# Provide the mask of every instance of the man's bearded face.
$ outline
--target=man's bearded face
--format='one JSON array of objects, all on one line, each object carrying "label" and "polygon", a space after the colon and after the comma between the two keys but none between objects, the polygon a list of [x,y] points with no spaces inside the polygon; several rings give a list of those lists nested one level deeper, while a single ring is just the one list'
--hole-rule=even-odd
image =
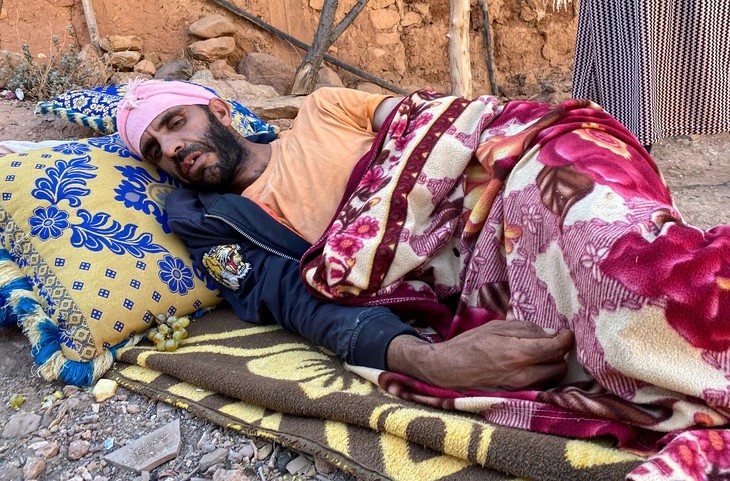
[{"label": "man's bearded face", "polygon": [[[178,177],[193,188],[208,191],[228,191],[238,173],[243,171],[249,163],[249,151],[239,143],[234,133],[230,132],[216,117],[207,106],[196,106],[204,111],[208,122],[199,141],[188,142],[173,158]],[[203,165],[198,167],[183,168],[186,159],[191,156],[195,158],[195,162],[207,162]]]}]

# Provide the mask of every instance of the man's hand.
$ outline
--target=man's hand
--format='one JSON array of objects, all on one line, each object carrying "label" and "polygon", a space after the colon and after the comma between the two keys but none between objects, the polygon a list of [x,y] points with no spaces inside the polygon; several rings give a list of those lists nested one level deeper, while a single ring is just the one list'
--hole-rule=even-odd
[{"label": "man's hand", "polygon": [[522,321],[491,321],[484,325],[461,334],[445,342],[432,344],[414,336],[402,335],[392,340],[387,351],[387,362],[390,370],[403,373],[439,387],[457,390],[517,390],[535,388],[560,380],[567,372],[565,356],[573,346],[573,333],[566,329],[556,332],[548,332],[534,323]]}]

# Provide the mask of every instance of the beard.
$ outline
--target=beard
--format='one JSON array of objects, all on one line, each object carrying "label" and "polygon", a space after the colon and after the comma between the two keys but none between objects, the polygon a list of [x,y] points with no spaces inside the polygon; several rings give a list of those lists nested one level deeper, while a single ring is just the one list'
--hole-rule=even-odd
[{"label": "beard", "polygon": [[249,162],[250,153],[238,140],[235,134],[229,131],[206,106],[200,106],[206,113],[208,120],[208,126],[203,134],[200,142],[190,143],[178,152],[174,159],[180,175],[180,166],[185,158],[192,153],[214,153],[219,161],[214,165],[207,166],[202,172],[202,178],[187,182],[197,190],[212,192],[229,192],[238,174],[244,171]]}]

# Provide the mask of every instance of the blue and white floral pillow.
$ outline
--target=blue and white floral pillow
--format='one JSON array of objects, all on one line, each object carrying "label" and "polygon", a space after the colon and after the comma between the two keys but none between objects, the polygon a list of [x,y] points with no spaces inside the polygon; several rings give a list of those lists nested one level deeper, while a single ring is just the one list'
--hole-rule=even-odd
[{"label": "blue and white floral pillow", "polygon": [[167,195],[180,186],[170,175],[134,158],[115,134],[28,152],[0,157],[0,238],[5,251],[29,281],[36,300],[48,319],[42,322],[17,316],[32,343],[36,361],[46,378],[60,378],[78,384],[79,372],[63,375],[58,368],[59,359],[81,369],[93,370],[95,378],[105,371],[92,363],[101,356],[106,357],[105,366],[117,347],[139,337],[152,324],[154,314],[185,315],[218,304],[218,293],[203,272],[195,267],[185,246],[168,228],[164,202]]}]

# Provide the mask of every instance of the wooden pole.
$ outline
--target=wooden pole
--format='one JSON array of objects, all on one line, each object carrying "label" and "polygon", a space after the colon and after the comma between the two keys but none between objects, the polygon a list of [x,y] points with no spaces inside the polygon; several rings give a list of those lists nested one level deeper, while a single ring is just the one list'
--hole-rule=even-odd
[{"label": "wooden pole", "polygon": [[312,92],[316,83],[317,76],[322,59],[330,45],[329,41],[334,22],[338,4],[338,0],[325,0],[323,4],[319,22],[317,30],[311,46],[308,50],[304,59],[298,68],[296,73],[291,91],[291,95],[305,95]]},{"label": "wooden pole", "polygon": [[87,26],[92,44],[98,49],[100,44],[99,38],[98,27],[92,2],[92,0],[82,0],[82,5],[86,21]]},{"label": "wooden pole", "polygon": [[499,90],[496,78],[494,63],[494,50],[490,19],[487,1],[485,0],[477,0],[480,6],[483,14],[484,28],[486,55],[486,59],[487,69],[490,85],[492,95],[499,96]]},{"label": "wooden pole", "polygon": [[449,58],[451,73],[452,94],[468,98],[472,98],[472,84],[470,60],[469,21],[470,0],[450,0],[449,48]]},{"label": "wooden pole", "polygon": [[367,3],[368,0],[359,0],[337,25],[334,24],[339,0],[324,0],[317,31],[305,58],[297,70],[291,91],[291,95],[302,95],[311,93],[316,85],[318,71],[328,49],[339,37],[354,20]]}]

